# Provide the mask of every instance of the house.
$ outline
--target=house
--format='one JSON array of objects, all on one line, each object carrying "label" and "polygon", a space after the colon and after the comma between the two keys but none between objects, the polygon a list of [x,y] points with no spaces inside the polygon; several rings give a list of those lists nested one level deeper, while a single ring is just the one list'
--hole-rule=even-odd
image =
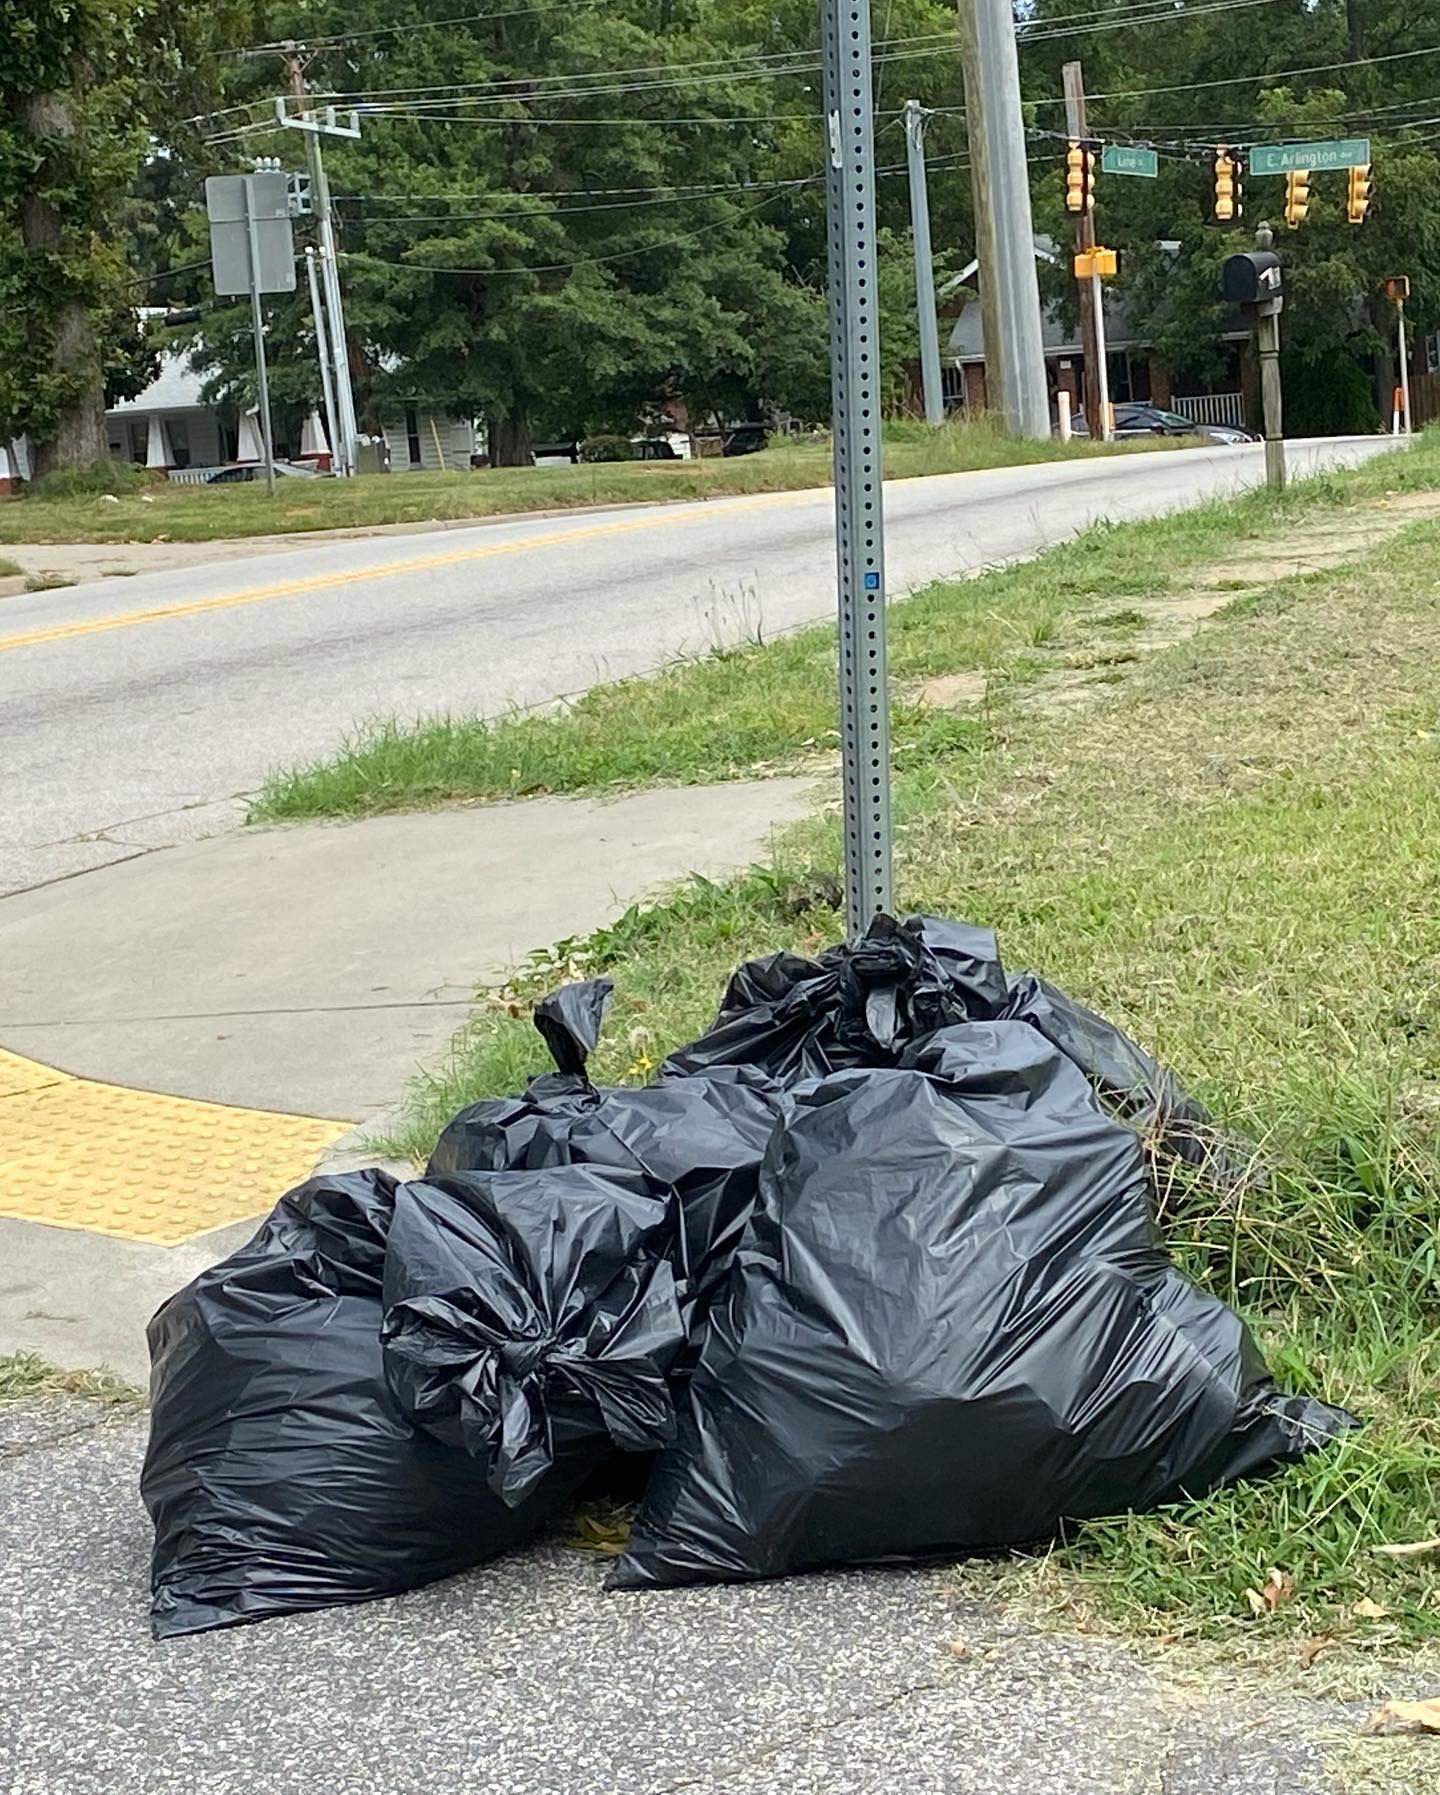
[{"label": "house", "polygon": [[161,469],[215,468],[238,458],[238,423],[222,408],[205,401],[202,390],[208,374],[192,368],[188,351],[163,350],[156,379],[135,398],[120,401],[106,412],[109,453],[113,459]]},{"label": "house", "polygon": [[[1244,424],[1251,397],[1250,358],[1243,353],[1251,335],[1241,319],[1223,336],[1227,368],[1209,390],[1173,378],[1155,356],[1124,301],[1110,289],[1102,287],[1110,397],[1113,403],[1148,402],[1179,410],[1199,422]],[[941,312],[952,320],[949,336],[942,349],[942,376],[948,409],[985,409],[991,400],[986,387],[983,325],[978,293],[978,260],[974,260],[940,288]],[[1069,392],[1075,414],[1082,410],[1084,356],[1077,329],[1067,326],[1054,305],[1042,308],[1042,341],[1052,412],[1058,392]],[[1052,238],[1038,235],[1034,240],[1035,258],[1054,265],[1060,254]]]},{"label": "house", "polygon": [[[134,399],[119,402],[106,413],[110,456],[193,480],[200,472],[235,462],[258,462],[264,457],[255,413],[239,414],[234,406],[207,401],[203,392],[212,370],[193,366],[189,350],[162,349],[158,377]],[[475,448],[474,423],[415,407],[396,406],[379,421],[387,454],[376,459],[392,471],[435,469],[469,470]],[[319,420],[313,413],[291,443],[285,422],[275,417],[276,457],[327,461],[329,452]]]}]

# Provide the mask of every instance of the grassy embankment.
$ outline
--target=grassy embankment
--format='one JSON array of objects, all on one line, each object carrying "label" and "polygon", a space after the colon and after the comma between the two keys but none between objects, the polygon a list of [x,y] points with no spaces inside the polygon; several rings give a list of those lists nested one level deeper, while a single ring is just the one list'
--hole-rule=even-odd
[{"label": "grassy embankment", "polygon": [[[0,543],[196,542],[330,529],[423,524],[612,503],[649,503],[821,487],[831,482],[831,453],[828,437],[787,441],[752,456],[657,463],[630,463],[363,476],[351,481],[282,479],[272,501],[262,482],[211,487],[160,483],[136,488],[131,478],[117,479],[115,492],[51,496],[36,493],[0,501]],[[1174,447],[1163,440],[1113,446],[1016,441],[990,424],[955,424],[936,431],[900,420],[887,425],[887,477],[899,478]]]}]

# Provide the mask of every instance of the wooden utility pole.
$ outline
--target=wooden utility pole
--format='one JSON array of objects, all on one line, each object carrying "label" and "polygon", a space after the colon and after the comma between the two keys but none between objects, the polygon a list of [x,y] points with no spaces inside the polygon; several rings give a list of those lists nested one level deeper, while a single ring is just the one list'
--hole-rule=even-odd
[{"label": "wooden utility pole", "polygon": [[[1097,282],[1088,279],[1078,281],[1081,342],[1084,365],[1084,406],[1087,426],[1092,442],[1104,441],[1103,389],[1105,384],[1097,305]],[[1063,75],[1067,134],[1071,140],[1083,143],[1087,137],[1086,103],[1081,62],[1074,61],[1064,64]],[[1088,208],[1076,217],[1076,252],[1093,251],[1096,244],[1093,217]]]},{"label": "wooden utility pole", "polygon": [[959,0],[958,11],[968,147],[971,176],[978,290],[981,312],[987,409],[1002,411],[1006,386],[999,309],[999,288],[987,136],[974,7],[965,0]]}]

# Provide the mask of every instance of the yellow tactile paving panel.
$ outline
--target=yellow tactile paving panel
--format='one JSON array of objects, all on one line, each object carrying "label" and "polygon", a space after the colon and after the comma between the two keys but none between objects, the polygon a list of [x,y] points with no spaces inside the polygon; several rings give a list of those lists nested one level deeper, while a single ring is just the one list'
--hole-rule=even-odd
[{"label": "yellow tactile paving panel", "polygon": [[264,1213],[286,1189],[308,1176],[318,1156],[351,1125],[342,1122],[235,1108],[84,1080],[0,1050],[0,1216],[95,1232],[162,1245],[176,1245],[204,1231]]}]

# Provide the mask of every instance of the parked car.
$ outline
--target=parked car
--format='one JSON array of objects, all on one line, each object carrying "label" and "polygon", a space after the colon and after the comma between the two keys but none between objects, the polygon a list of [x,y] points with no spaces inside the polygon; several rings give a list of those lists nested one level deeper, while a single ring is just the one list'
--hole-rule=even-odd
[{"label": "parked car", "polygon": [[671,461],[680,459],[675,447],[666,437],[638,437],[632,439],[631,445],[634,451],[633,459],[644,461]]},{"label": "parked car", "polygon": [[[1114,404],[1115,436],[1116,440],[1132,440],[1151,435],[1196,437],[1220,444],[1241,445],[1261,440],[1258,436],[1237,425],[1197,422],[1180,413],[1146,403],[1125,402]],[[1072,434],[1082,437],[1088,436],[1088,426],[1083,412],[1077,411],[1072,420]]]},{"label": "parked car", "polygon": [[768,430],[762,424],[746,424],[735,427],[727,434],[722,444],[722,454],[726,457],[746,455],[764,450],[768,444]]},{"label": "parked car", "polygon": [[[223,468],[208,477],[206,484],[227,484],[247,482],[265,479],[264,464],[238,464]],[[319,478],[316,468],[310,465],[277,460],[273,465],[277,478]]]},{"label": "parked car", "polygon": [[1115,430],[1117,438],[1151,435],[1200,437],[1213,442],[1237,445],[1259,440],[1244,428],[1228,424],[1197,422],[1178,412],[1150,404],[1126,403],[1114,406]]}]

